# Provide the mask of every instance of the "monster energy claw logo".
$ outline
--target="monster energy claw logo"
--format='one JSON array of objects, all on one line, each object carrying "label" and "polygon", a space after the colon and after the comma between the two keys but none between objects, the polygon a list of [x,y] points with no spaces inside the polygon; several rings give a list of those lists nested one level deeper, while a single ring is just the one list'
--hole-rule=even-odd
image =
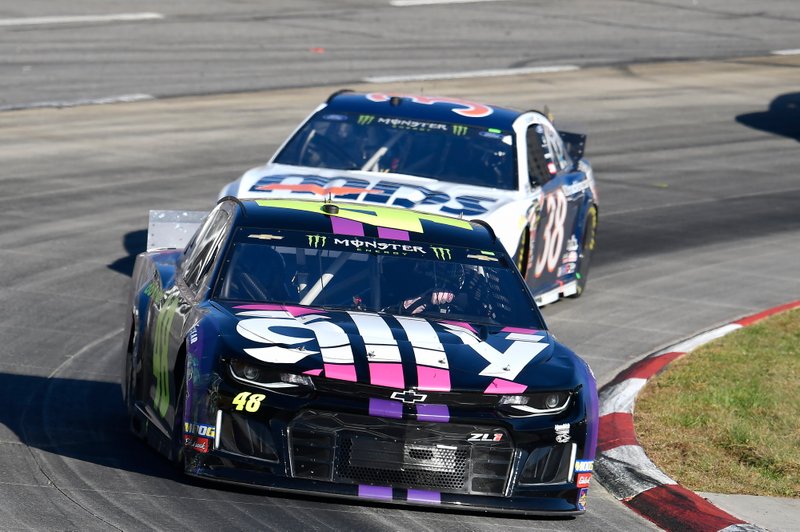
[{"label": "monster energy claw logo", "polygon": [[441,247],[437,247],[431,246],[431,249],[435,255],[437,259],[442,260],[451,260],[452,258],[450,249]]},{"label": "monster energy claw logo", "polygon": [[325,246],[327,237],[322,235],[307,235],[309,247],[316,248],[323,247]]},{"label": "monster energy claw logo", "polygon": [[368,115],[359,115],[357,123],[360,125],[366,125],[370,124],[374,121],[375,117],[376,116]]},{"label": "monster energy claw logo", "polygon": [[452,128],[453,134],[457,136],[462,136],[466,135],[468,130],[467,126],[459,125],[453,125]]}]

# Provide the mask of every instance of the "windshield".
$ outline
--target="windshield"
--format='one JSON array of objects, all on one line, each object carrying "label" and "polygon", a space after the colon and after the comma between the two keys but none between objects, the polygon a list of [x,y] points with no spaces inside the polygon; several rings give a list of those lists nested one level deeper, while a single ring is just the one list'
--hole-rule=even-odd
[{"label": "windshield", "polygon": [[455,247],[439,247],[424,243],[373,238],[242,228],[228,253],[215,288],[215,298],[247,302],[270,303],[312,306],[318,308],[343,309],[455,320],[491,325],[544,328],[535,305],[522,281],[505,256],[495,252]]},{"label": "windshield", "polygon": [[399,173],[464,184],[512,190],[517,188],[512,134],[497,129],[429,121],[346,113],[333,113],[323,110],[312,117],[290,140],[273,162],[282,164],[333,169]]}]

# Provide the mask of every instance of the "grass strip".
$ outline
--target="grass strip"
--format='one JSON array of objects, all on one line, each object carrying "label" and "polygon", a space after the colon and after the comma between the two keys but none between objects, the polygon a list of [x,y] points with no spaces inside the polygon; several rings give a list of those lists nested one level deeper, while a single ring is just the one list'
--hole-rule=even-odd
[{"label": "grass strip", "polygon": [[674,362],[663,372],[650,381],[637,399],[634,417],[637,436],[646,453],[659,468],[685,487],[694,491],[788,497],[800,497],[800,309],[777,315],[703,346]]}]

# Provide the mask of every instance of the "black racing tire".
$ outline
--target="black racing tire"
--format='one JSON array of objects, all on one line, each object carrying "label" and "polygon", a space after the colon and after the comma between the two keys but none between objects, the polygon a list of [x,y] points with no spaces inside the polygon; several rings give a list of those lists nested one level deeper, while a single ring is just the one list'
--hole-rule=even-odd
[{"label": "black racing tire", "polygon": [[596,205],[591,205],[587,213],[585,221],[580,252],[576,274],[577,281],[576,292],[572,297],[576,298],[581,296],[585,289],[588,278],[590,263],[592,254],[596,246],[596,237],[598,214]]}]

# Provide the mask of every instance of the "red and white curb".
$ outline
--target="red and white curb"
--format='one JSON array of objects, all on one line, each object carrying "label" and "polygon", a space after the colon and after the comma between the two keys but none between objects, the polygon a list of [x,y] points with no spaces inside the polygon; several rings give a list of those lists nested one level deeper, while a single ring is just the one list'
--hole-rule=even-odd
[{"label": "red and white curb", "polygon": [[638,442],[633,423],[634,400],[648,380],[677,358],[704,344],[777,313],[800,307],[800,300],[752,315],[703,333],[650,355],[623,371],[600,391],[599,428],[597,454],[594,466],[596,476],[612,495],[639,514],[666,530],[707,532],[718,531],[764,531],[759,527],[747,523],[721,510],[702,497],[681,486],[651,462]]}]

